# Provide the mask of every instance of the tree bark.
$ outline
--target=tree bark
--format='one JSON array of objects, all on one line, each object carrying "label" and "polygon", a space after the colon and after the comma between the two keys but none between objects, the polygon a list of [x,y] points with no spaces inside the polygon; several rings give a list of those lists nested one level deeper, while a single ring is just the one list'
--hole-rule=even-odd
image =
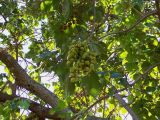
[{"label": "tree bark", "polygon": [[0,59],[7,67],[14,76],[15,78],[15,80],[18,86],[22,87],[34,94],[38,97],[42,99],[46,104],[48,104],[53,107],[56,107],[58,103],[58,99],[56,95],[40,84],[32,79],[26,72],[15,60],[15,59],[4,50],[2,49],[4,48],[0,48]]},{"label": "tree bark", "polygon": [[0,92],[0,102],[4,102],[3,103],[7,101],[8,100],[15,100],[13,99],[18,98],[20,100],[25,100],[29,101],[30,104],[29,109],[31,111],[37,115],[38,117],[43,118],[58,119],[60,120],[60,118],[57,113],[53,114],[54,115],[49,114],[50,108],[47,108],[33,101],[26,98],[21,97],[13,95],[9,95],[5,93]]}]

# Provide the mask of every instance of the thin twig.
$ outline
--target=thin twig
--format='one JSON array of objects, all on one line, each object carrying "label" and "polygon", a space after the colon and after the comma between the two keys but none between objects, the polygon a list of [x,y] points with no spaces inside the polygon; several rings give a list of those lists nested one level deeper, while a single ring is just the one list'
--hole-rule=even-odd
[{"label": "thin twig", "polygon": [[96,18],[95,20],[96,12],[96,0],[93,1],[94,6],[93,15],[94,16],[93,20],[93,24],[91,34],[93,35],[95,30],[95,26]]},{"label": "thin twig", "polygon": [[124,108],[129,112],[133,119],[134,120],[139,120],[137,116],[133,111],[128,105],[117,92],[114,96],[115,96],[115,97]]},{"label": "thin twig", "polygon": [[160,65],[160,62],[156,63],[148,68],[145,72],[141,75],[131,84],[129,85],[132,86],[136,83],[142,78],[148,74],[153,68],[159,65]]},{"label": "thin twig", "polygon": [[9,83],[11,81],[7,81],[1,89],[0,92],[4,92],[3,91]]},{"label": "thin twig", "polygon": [[[127,89],[125,88],[119,90],[115,90],[117,89],[113,86],[114,90],[114,95],[118,100],[119,98],[119,102],[123,105],[124,109],[125,107],[127,111],[131,114],[134,119],[134,120],[138,120],[138,118],[128,105],[123,99],[120,99],[120,97],[121,97],[118,93]],[[97,104],[103,100],[109,97],[109,95],[106,95],[96,101],[91,105],[84,111],[82,111],[77,114],[75,114],[77,115],[73,117],[76,117],[83,114],[87,112]],[[139,76],[135,81],[135,82],[130,85],[131,87],[133,85],[149,72],[151,71],[149,70],[151,70],[155,67],[160,64],[160,62],[158,63],[157,63],[151,66],[145,71],[143,75]]]},{"label": "thin twig", "polygon": [[81,111],[74,116],[73,119],[78,117],[78,116],[86,113],[97,104],[103,100],[109,97],[109,95],[106,95],[102,97],[96,101],[91,105],[84,111]]},{"label": "thin twig", "polygon": [[[129,87],[131,87],[135,85],[139,80],[145,76],[155,67],[159,65],[160,65],[160,62],[156,63],[148,68],[145,72],[141,75],[131,84],[129,84]],[[118,93],[123,91],[127,89],[128,88],[123,88],[116,91]]]},{"label": "thin twig", "polygon": [[[136,115],[128,105],[121,97],[117,92],[114,96],[118,99],[119,103],[121,103],[124,108],[128,111],[133,118],[133,120],[138,120],[138,117]],[[140,75],[135,81],[135,82],[130,85],[132,86],[137,82],[143,77],[149,73],[153,68],[159,65],[160,65],[160,62],[157,63],[149,67],[144,73],[145,74]],[[116,91],[118,91],[117,89]]]},{"label": "thin twig", "polygon": [[19,120],[21,120],[23,115],[25,111],[26,110],[23,110],[19,118]]},{"label": "thin twig", "polygon": [[146,13],[143,17],[138,20],[136,20],[138,21],[129,28],[121,31],[116,32],[112,32],[108,33],[105,35],[99,38],[99,40],[103,39],[110,35],[115,35],[124,33],[129,32],[133,29],[144,20],[148,17],[157,13],[157,10],[156,10]]},{"label": "thin twig", "polygon": [[103,103],[103,119],[105,116],[105,111],[106,107],[105,109],[106,105],[106,102],[104,98]]},{"label": "thin twig", "polygon": [[109,113],[107,117],[109,120],[111,116],[115,110],[117,106],[116,104],[114,107]]}]

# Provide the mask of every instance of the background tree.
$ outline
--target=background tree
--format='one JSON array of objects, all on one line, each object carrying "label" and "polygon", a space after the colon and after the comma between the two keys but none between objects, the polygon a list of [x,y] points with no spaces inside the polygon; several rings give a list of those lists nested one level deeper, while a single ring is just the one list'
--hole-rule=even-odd
[{"label": "background tree", "polygon": [[156,120],[160,119],[160,46],[160,0],[155,0],[151,1],[147,0],[0,0],[0,40],[1,44],[0,53],[1,66],[0,83],[0,119],[39,119],[72,120],[105,120],[109,119],[114,120],[129,119],[129,114],[135,120]]}]

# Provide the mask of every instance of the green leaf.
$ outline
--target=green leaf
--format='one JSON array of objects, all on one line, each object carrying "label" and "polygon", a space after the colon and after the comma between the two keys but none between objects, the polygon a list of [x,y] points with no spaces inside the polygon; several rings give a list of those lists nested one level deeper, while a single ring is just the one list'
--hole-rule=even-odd
[{"label": "green leaf", "polygon": [[119,83],[125,87],[127,87],[129,85],[127,79],[125,78],[120,78]]},{"label": "green leaf", "polygon": [[101,84],[100,84],[98,75],[96,73],[92,72],[91,74],[83,78],[81,82],[81,86],[85,87],[88,92],[92,95],[95,96],[99,94],[97,93],[99,93],[101,88]]},{"label": "green leaf", "polygon": [[121,77],[121,74],[116,72],[112,72],[111,74],[111,78],[117,78]]},{"label": "green leaf", "polygon": [[120,54],[120,58],[124,59],[125,58],[126,58],[128,53],[129,52],[125,51]]},{"label": "green leaf", "polygon": [[135,97],[131,94],[126,98],[128,98],[128,102],[133,102],[134,98]]},{"label": "green leaf", "polygon": [[44,10],[45,8],[45,3],[43,1],[40,5],[41,10]]},{"label": "green leaf", "polygon": [[60,111],[65,109],[67,106],[66,102],[63,100],[58,100],[58,105],[54,108],[51,109],[50,113],[53,114],[56,112],[60,112]]},{"label": "green leaf", "polygon": [[147,87],[146,90],[148,92],[153,92],[157,89],[154,87]]},{"label": "green leaf", "polygon": [[28,100],[20,100],[18,103],[20,107],[21,108],[27,110],[29,108],[30,104]]}]

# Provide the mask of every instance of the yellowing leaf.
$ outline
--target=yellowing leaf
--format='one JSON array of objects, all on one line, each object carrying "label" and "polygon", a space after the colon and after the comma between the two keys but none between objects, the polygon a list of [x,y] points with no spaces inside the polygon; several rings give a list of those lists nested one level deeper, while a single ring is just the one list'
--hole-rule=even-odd
[{"label": "yellowing leaf", "polygon": [[40,5],[40,9],[43,10],[44,10],[45,6],[44,8],[44,3],[43,1]]},{"label": "yellowing leaf", "polygon": [[125,58],[126,58],[128,53],[129,52],[125,51],[120,54],[120,58],[124,59]]},{"label": "yellowing leaf", "polygon": [[120,111],[122,114],[126,114],[127,112],[127,110],[123,108],[122,107]]},{"label": "yellowing leaf", "polygon": [[11,89],[9,88],[7,88],[6,92],[7,90],[7,94],[11,95],[12,93]]},{"label": "yellowing leaf", "polygon": [[156,40],[154,40],[153,43],[154,46],[158,46],[158,41]]}]

